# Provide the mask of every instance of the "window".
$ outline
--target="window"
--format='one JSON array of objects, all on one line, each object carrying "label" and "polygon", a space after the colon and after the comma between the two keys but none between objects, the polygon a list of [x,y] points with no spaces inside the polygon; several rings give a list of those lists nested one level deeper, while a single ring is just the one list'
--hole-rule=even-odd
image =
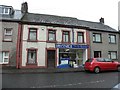
[{"label": "window", "polygon": [[116,43],[116,35],[109,34],[109,43]]},{"label": "window", "polygon": [[70,32],[68,31],[63,31],[63,40],[61,41],[66,42],[70,42]]},{"label": "window", "polygon": [[107,58],[105,58],[105,61],[108,62],[112,62],[112,60]]},{"label": "window", "polygon": [[96,43],[102,43],[102,38],[100,33],[93,33],[93,42]]},{"label": "window", "polygon": [[2,41],[12,41],[12,28],[4,28],[4,40]]},{"label": "window", "polygon": [[0,63],[3,64],[8,64],[9,62],[9,52],[7,51],[2,51],[4,52],[0,53]]},{"label": "window", "polygon": [[48,30],[48,41],[56,41],[56,31],[54,30]]},{"label": "window", "polygon": [[82,32],[77,32],[77,42],[80,43],[84,43],[84,33]]},{"label": "window", "polygon": [[9,14],[10,10],[10,8],[2,7],[0,7],[0,14]]},{"label": "window", "polygon": [[37,41],[37,29],[35,28],[30,28],[29,31],[28,40],[31,41]]},{"label": "window", "polygon": [[100,59],[101,55],[101,51],[94,51],[94,58],[98,58],[99,57]]},{"label": "window", "polygon": [[109,51],[108,53],[108,57],[111,59],[117,59],[117,51]]},{"label": "window", "polygon": [[37,60],[37,50],[35,49],[28,49],[27,56],[27,64],[36,64]]},{"label": "window", "polygon": [[105,62],[105,59],[101,58],[100,58],[95,59],[99,62]]}]

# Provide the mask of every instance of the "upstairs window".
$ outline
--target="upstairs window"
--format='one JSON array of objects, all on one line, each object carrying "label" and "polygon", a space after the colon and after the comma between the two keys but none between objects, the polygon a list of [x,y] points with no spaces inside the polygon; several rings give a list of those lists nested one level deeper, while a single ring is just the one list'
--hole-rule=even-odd
[{"label": "upstairs window", "polygon": [[29,28],[28,39],[28,41],[37,41],[37,28]]},{"label": "upstairs window", "polygon": [[9,14],[10,10],[10,8],[4,7],[0,7],[0,14]]},{"label": "upstairs window", "polygon": [[102,43],[102,37],[100,33],[93,33],[93,42],[96,43]]},{"label": "upstairs window", "polygon": [[109,34],[109,43],[111,43],[115,44],[116,42],[116,35]]},{"label": "upstairs window", "polygon": [[68,31],[63,31],[63,40],[61,41],[66,42],[70,42],[70,32]]},{"label": "upstairs window", "polygon": [[4,33],[3,37],[4,35],[3,41],[12,41],[12,35],[13,31],[12,28],[4,28]]},{"label": "upstairs window", "polygon": [[77,42],[80,43],[84,43],[84,32],[77,32]]},{"label": "upstairs window", "polygon": [[54,30],[48,30],[48,41],[56,41],[56,31]]}]

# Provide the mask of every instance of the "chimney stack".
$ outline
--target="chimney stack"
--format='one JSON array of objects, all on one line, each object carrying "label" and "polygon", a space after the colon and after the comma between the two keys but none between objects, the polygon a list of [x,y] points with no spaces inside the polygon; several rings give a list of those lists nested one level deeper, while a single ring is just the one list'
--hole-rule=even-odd
[{"label": "chimney stack", "polygon": [[100,17],[102,18],[99,19],[100,23],[104,24],[104,18]]},{"label": "chimney stack", "polygon": [[23,13],[27,13],[28,11],[28,6],[27,2],[23,2],[21,5],[21,12]]}]

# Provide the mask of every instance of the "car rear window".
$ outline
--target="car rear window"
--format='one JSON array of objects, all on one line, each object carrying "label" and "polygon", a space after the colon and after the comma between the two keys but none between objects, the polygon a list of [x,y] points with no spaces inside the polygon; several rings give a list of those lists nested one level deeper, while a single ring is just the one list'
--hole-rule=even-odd
[{"label": "car rear window", "polygon": [[92,62],[93,59],[89,59],[85,62]]}]

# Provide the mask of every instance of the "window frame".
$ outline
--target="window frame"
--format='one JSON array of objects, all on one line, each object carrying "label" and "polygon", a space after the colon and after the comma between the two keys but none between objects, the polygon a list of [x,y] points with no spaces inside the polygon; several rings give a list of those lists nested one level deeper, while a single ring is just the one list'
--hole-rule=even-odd
[{"label": "window frame", "polygon": [[[3,41],[6,42],[12,42],[13,30],[13,28],[4,28]],[[7,33],[7,30],[10,30],[11,32],[12,33]],[[10,37],[8,39],[4,38],[6,37]]]},{"label": "window frame", "polygon": [[[116,60],[117,59],[117,51],[108,51],[108,57],[111,59]],[[112,58],[112,53],[115,53],[115,56],[116,58]],[[110,55],[110,56],[109,57],[109,55]]]},{"label": "window frame", "polygon": [[[1,13],[0,14],[7,14],[8,15],[10,13],[10,8],[7,7],[0,7],[1,8]],[[6,12],[6,10],[8,11]],[[8,10],[7,10],[8,9]]]},{"label": "window frame", "polygon": [[[26,49],[27,51],[27,60],[26,64],[29,65],[37,65],[37,57],[38,49],[33,48],[35,49],[33,49],[29,48],[31,49]],[[29,52],[32,52],[30,51],[35,51],[36,55],[35,56],[35,63],[29,63],[29,59],[28,61],[29,57]]]},{"label": "window frame", "polygon": [[[10,56],[10,52],[8,51],[3,51],[1,52],[2,56],[2,62],[0,62],[0,64],[9,64]],[[4,54],[2,54],[7,52],[8,54],[8,56],[4,56]],[[6,61],[3,59],[7,58],[8,60],[8,62],[4,62]]]},{"label": "window frame", "polygon": [[[48,29],[48,33],[47,37],[48,35],[47,42],[56,42],[56,30],[54,29]],[[51,34],[54,34],[54,40],[48,40],[50,39],[49,34],[50,36],[50,31],[51,31],[55,32]]]},{"label": "window frame", "polygon": [[[37,42],[38,40],[38,28],[29,28],[28,31],[28,40],[26,41],[31,42]],[[32,29],[34,32],[34,29],[36,33],[36,37],[35,40],[30,39],[30,35]]]},{"label": "window frame", "polygon": [[[70,31],[66,30],[62,30],[62,43],[70,43]],[[68,42],[64,41],[64,32],[68,32]]]},{"label": "window frame", "polygon": [[[116,40],[116,35],[112,34],[109,34],[109,44],[116,44],[117,43]],[[114,42],[112,41],[111,36],[114,36]]]},{"label": "window frame", "polygon": [[[84,32],[79,32],[78,30],[77,35],[77,43],[85,43],[84,38]],[[79,35],[79,33],[83,34],[79,36],[82,36],[82,42],[80,42],[78,41]]]},{"label": "window frame", "polygon": [[[94,51],[94,59],[95,58],[101,58],[102,56],[102,51]],[[98,57],[95,57],[96,56],[95,52],[99,53]]]},{"label": "window frame", "polygon": [[[93,43],[102,43],[102,34],[100,33],[93,33]],[[99,35],[100,37],[100,41],[97,41],[96,35]]]}]

